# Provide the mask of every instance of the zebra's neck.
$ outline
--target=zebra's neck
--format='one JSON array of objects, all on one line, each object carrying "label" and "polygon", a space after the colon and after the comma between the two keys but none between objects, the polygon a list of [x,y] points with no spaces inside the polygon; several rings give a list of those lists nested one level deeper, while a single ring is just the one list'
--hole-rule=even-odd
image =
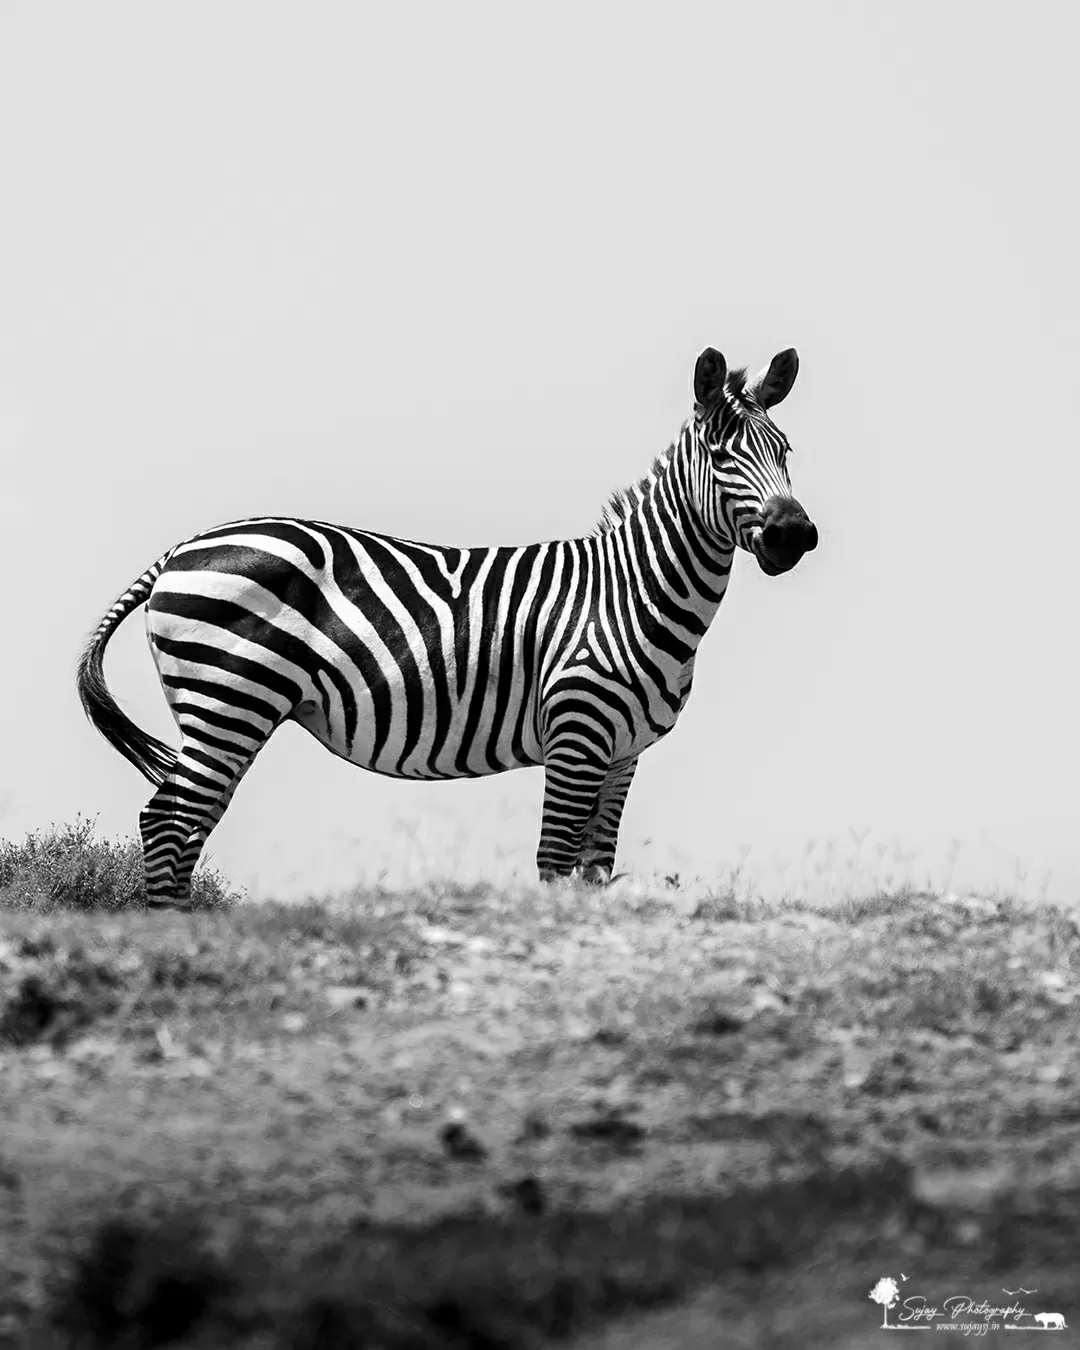
[{"label": "zebra's neck", "polygon": [[[661,625],[676,635],[689,660],[713,618],[726,590],[733,560],[734,544],[716,539],[705,527],[697,504],[705,487],[705,472],[690,424],[686,426],[673,446],[655,461],[649,474],[627,492],[619,495],[609,507],[605,531],[619,537],[626,556],[634,559],[641,586],[632,588],[626,602],[638,609],[645,630]],[[612,519],[617,510],[622,519]]]}]

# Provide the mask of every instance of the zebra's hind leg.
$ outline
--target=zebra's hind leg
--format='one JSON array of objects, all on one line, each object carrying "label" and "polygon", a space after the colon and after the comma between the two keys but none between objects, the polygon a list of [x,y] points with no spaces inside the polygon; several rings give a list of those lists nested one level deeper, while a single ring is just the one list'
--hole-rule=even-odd
[{"label": "zebra's hind leg", "polygon": [[191,905],[191,892],[193,873],[204,848],[207,839],[223,816],[241,779],[253,761],[249,761],[239,772],[211,812],[209,819],[189,836],[180,857],[175,874],[175,893],[177,897],[174,908],[189,909]]},{"label": "zebra's hind leg", "polygon": [[586,828],[607,772],[607,765],[589,757],[576,748],[550,752],[545,757],[545,789],[540,840],[536,860],[541,882],[571,875],[578,861]]},{"label": "zebra's hind leg", "polygon": [[611,881],[621,820],[626,799],[638,762],[636,757],[610,767],[603,782],[586,825],[575,874],[586,883],[604,885]]},{"label": "zebra's hind leg", "polygon": [[147,908],[153,910],[189,909],[191,876],[207,837],[220,820],[238,784],[270,733],[257,736],[253,727],[245,727],[243,741],[235,737],[230,742],[201,733],[197,740],[182,715],[179,720],[184,737],[175,768],[163,782],[140,815],[145,867]]}]

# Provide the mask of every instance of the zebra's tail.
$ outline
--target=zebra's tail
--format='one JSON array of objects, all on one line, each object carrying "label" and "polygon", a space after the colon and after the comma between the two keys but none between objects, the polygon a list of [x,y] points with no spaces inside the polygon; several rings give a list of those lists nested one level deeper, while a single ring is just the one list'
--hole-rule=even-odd
[{"label": "zebra's tail", "polygon": [[104,653],[109,640],[124,618],[147,599],[169,556],[168,552],[146,570],[113,604],[88,641],[78,663],[77,686],[82,706],[89,720],[111,745],[139,769],[150,782],[158,786],[175,766],[178,758],[172,749],[134,724],[119,707],[107,686],[103,670]]}]

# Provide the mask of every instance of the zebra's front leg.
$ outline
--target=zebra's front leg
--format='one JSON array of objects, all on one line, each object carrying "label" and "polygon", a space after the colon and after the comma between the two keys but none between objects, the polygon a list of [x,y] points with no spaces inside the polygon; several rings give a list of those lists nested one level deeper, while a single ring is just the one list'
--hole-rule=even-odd
[{"label": "zebra's front leg", "polygon": [[638,762],[636,757],[610,767],[603,782],[585,829],[576,870],[584,882],[602,885],[610,881],[613,870],[621,819],[627,796]]},{"label": "zebra's front leg", "polygon": [[545,759],[545,789],[540,840],[536,859],[541,882],[571,875],[578,863],[586,828],[607,774],[608,765],[592,758],[576,748],[550,752]]}]

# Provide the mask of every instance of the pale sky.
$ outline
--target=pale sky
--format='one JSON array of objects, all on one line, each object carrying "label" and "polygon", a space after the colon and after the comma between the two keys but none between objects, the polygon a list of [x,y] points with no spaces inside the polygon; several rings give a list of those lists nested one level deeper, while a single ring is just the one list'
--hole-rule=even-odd
[{"label": "pale sky", "polygon": [[[735,862],[800,878],[853,851],[852,831],[940,879],[950,840],[960,841],[953,883],[1048,888],[1072,900],[1080,887],[1077,640],[1078,365],[1077,6],[938,0],[928,3],[629,3],[281,4],[266,0],[83,4],[8,1],[0,13],[0,588],[5,622],[0,777],[4,835],[89,813],[107,834],[131,834],[151,787],[82,718],[73,669],[83,639],[118,594],[171,544],[218,522],[263,512],[302,515],[448,544],[515,543],[587,533],[612,489],[638,478],[688,416],[693,361],[706,344],[755,372],[780,348],[798,348],[802,373],[775,419],[791,440],[793,488],[818,525],[822,544],[789,576],[769,578],[740,556],[727,598],[699,653],[693,697],[671,737],[644,755],[624,819],[620,864],[713,874]],[[298,728],[284,728],[260,757],[210,844],[211,861],[255,894],[295,894],[349,884],[420,849],[435,871],[531,870],[539,826],[540,770],[445,785],[394,783],[336,761]],[[106,668],[113,692],[140,724],[176,744],[138,614],[113,639]]]}]

